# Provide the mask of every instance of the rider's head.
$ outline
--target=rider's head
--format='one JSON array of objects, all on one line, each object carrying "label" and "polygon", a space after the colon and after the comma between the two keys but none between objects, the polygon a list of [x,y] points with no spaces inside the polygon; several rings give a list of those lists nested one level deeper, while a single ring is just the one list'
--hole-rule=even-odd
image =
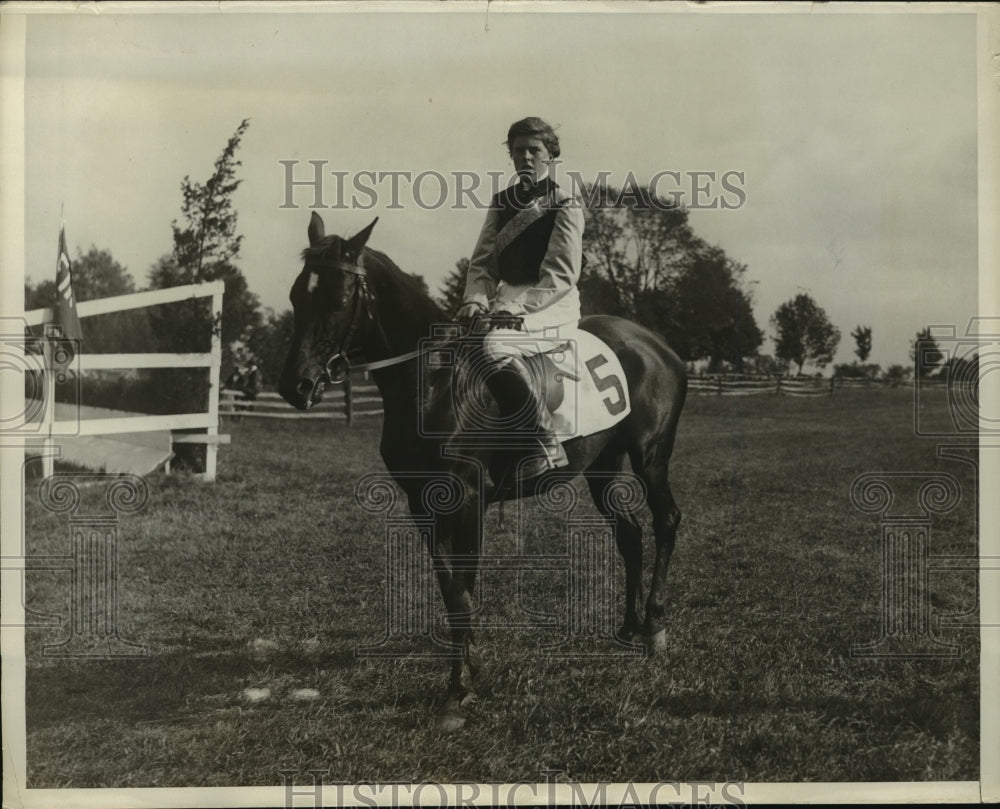
[{"label": "rider's head", "polygon": [[509,152],[516,137],[521,136],[534,137],[540,139],[548,151],[550,157],[555,158],[559,157],[560,153],[559,139],[552,126],[537,117],[528,117],[514,123],[509,127],[506,144]]},{"label": "rider's head", "polygon": [[560,155],[559,139],[554,130],[548,123],[537,117],[529,117],[520,120],[511,125],[508,131],[507,142],[508,151],[519,175],[526,180],[537,181],[547,176],[549,162]]}]

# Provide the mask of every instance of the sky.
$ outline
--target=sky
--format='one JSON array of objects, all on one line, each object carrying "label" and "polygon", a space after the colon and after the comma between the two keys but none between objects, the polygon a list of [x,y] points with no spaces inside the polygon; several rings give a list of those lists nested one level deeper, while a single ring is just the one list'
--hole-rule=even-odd
[{"label": "sky", "polygon": [[[843,333],[836,363],[854,360],[851,330],[860,323],[873,327],[872,362],[908,364],[909,340],[925,325],[955,325],[959,332],[977,311],[977,124],[974,14],[888,14],[797,11],[793,13],[703,13],[651,4],[607,12],[601,4],[567,12],[494,4],[404,4],[382,14],[346,5],[324,13],[48,13],[29,17],[26,53],[26,268],[32,282],[54,277],[60,214],[71,250],[106,249],[145,287],[150,266],[172,248],[170,222],[180,216],[180,179],[206,180],[227,139],[244,117],[252,120],[238,154],[242,184],[234,196],[244,246],[238,264],[263,306],[284,310],[303,246],[314,192],[304,185],[287,192],[285,161],[295,161],[295,180],[313,176],[310,161],[324,161],[323,203],[337,202],[334,172],[347,172],[343,208],[321,210],[328,232],[350,235],[380,216],[369,244],[389,254],[405,271],[423,274],[434,291],[458,259],[471,253],[484,216],[475,206],[454,207],[456,172],[510,174],[503,141],[510,122],[534,114],[557,125],[562,145],[560,171],[621,182],[630,172],[642,182],[663,171],[680,172],[690,202],[690,172],[741,172],[745,202],[737,208],[691,210],[694,232],[746,266],[757,323],[770,334],[769,315],[801,291],[811,295]],[[378,195],[351,194],[351,183],[363,172],[437,172],[448,181],[445,206],[433,206],[439,187],[431,174],[420,184],[422,208],[405,179],[394,201],[390,181],[367,181]]]}]

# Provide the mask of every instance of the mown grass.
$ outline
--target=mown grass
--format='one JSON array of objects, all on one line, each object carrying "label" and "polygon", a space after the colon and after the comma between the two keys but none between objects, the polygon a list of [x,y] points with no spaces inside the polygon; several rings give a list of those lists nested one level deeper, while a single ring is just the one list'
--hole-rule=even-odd
[{"label": "mown grass", "polygon": [[[860,473],[879,471],[947,472],[959,479],[964,497],[956,510],[933,518],[932,554],[975,554],[975,479],[973,466],[936,457],[934,440],[915,437],[909,391],[846,391],[819,399],[691,397],[682,421],[671,476],[684,517],[672,566],[667,655],[659,659],[557,658],[538,652],[553,637],[547,630],[483,630],[479,703],[463,733],[443,736],[432,721],[447,675],[443,662],[358,660],[353,651],[380,638],[385,622],[383,524],[356,506],[352,488],[359,475],[382,468],[377,452],[378,423],[232,423],[233,444],[220,453],[220,480],[208,486],[180,476],[149,478],[151,498],[143,513],[121,519],[119,629],[124,638],[149,644],[148,658],[78,661],[44,657],[40,648],[63,637],[64,630],[28,630],[27,671],[28,782],[31,787],[275,785],[281,770],[328,769],[327,781],[540,781],[548,768],[580,782],[744,779],[754,781],[965,780],[979,777],[978,634],[974,629],[936,630],[938,638],[961,645],[961,657],[949,660],[858,659],[849,650],[879,636],[881,571],[879,519],[853,508],[849,486]],[[977,606],[973,572],[932,573],[931,605],[935,615],[963,613]],[[66,553],[67,517],[46,513],[30,495],[26,505],[29,554]],[[40,611],[66,612],[69,574],[28,573],[28,605]],[[485,618],[518,616],[517,576],[497,573],[483,584]],[[528,572],[521,598],[537,609],[557,611],[564,598],[565,576]],[[565,552],[564,526],[552,518],[519,540],[528,552]],[[518,543],[509,523],[502,533],[490,512],[487,545],[492,553],[511,552]],[[271,699],[251,705],[241,695],[246,687],[269,688]],[[293,698],[298,688],[314,688],[320,697],[304,702]],[[925,406],[944,413],[944,397]]]}]

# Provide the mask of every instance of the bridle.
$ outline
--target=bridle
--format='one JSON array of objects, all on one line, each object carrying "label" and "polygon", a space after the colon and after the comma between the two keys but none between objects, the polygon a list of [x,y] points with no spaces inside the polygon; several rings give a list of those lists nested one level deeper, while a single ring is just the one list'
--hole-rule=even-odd
[{"label": "bridle", "polygon": [[352,298],[350,318],[335,351],[324,363],[324,381],[328,384],[337,384],[343,382],[352,370],[375,370],[403,363],[420,355],[421,349],[386,359],[376,361],[354,364],[350,362],[349,355],[352,350],[351,343],[364,319],[370,321],[377,319],[377,313],[373,316],[371,304],[375,297],[367,284],[367,272],[359,257],[359,263],[355,264],[342,260],[338,260],[330,265],[331,269],[339,270],[354,277],[355,281]]},{"label": "bridle", "polygon": [[324,381],[330,384],[334,384],[344,381],[351,369],[351,364],[348,358],[352,341],[363,319],[372,320],[372,315],[369,303],[372,296],[367,283],[366,271],[363,265],[340,260],[332,264],[331,269],[336,269],[353,276],[355,281],[352,297],[350,319],[339,341],[339,346],[324,363]]},{"label": "bridle", "polygon": [[[324,363],[324,382],[328,384],[338,384],[344,381],[352,370],[370,371],[405,363],[439,346],[428,346],[386,359],[355,364],[351,363],[349,355],[352,350],[351,343],[363,320],[377,320],[377,312],[373,315],[371,306],[374,296],[367,283],[367,271],[359,259],[357,264],[339,259],[328,266],[332,269],[339,270],[354,277],[355,283],[352,297],[350,318],[336,349]],[[483,315],[476,319],[487,325],[485,331],[502,326],[520,329],[520,318],[507,315]]]}]

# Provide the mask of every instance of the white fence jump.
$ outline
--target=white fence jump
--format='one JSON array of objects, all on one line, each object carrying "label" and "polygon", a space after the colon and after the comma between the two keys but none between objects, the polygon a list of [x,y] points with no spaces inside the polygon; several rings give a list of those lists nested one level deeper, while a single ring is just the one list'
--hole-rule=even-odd
[{"label": "white fence jump", "polygon": [[[61,421],[55,420],[55,379],[52,339],[44,339],[45,387],[41,431],[44,436],[42,456],[44,477],[52,475],[54,468],[54,439],[61,436],[82,435],[98,435],[171,430],[171,443],[200,443],[206,445],[206,466],[203,478],[211,482],[216,477],[218,444],[229,443],[229,436],[218,434],[221,367],[221,336],[216,328],[211,333],[211,351],[204,353],[88,354],[81,352],[75,361],[80,371],[115,369],[164,368],[207,368],[211,379],[206,412],[163,415],[142,415],[131,417]],[[76,306],[80,318],[201,298],[210,297],[213,324],[221,318],[224,282],[188,285],[82,302]],[[28,326],[48,326],[56,321],[53,308],[26,311],[24,319]],[[193,429],[205,431],[200,434],[177,432]]]}]

